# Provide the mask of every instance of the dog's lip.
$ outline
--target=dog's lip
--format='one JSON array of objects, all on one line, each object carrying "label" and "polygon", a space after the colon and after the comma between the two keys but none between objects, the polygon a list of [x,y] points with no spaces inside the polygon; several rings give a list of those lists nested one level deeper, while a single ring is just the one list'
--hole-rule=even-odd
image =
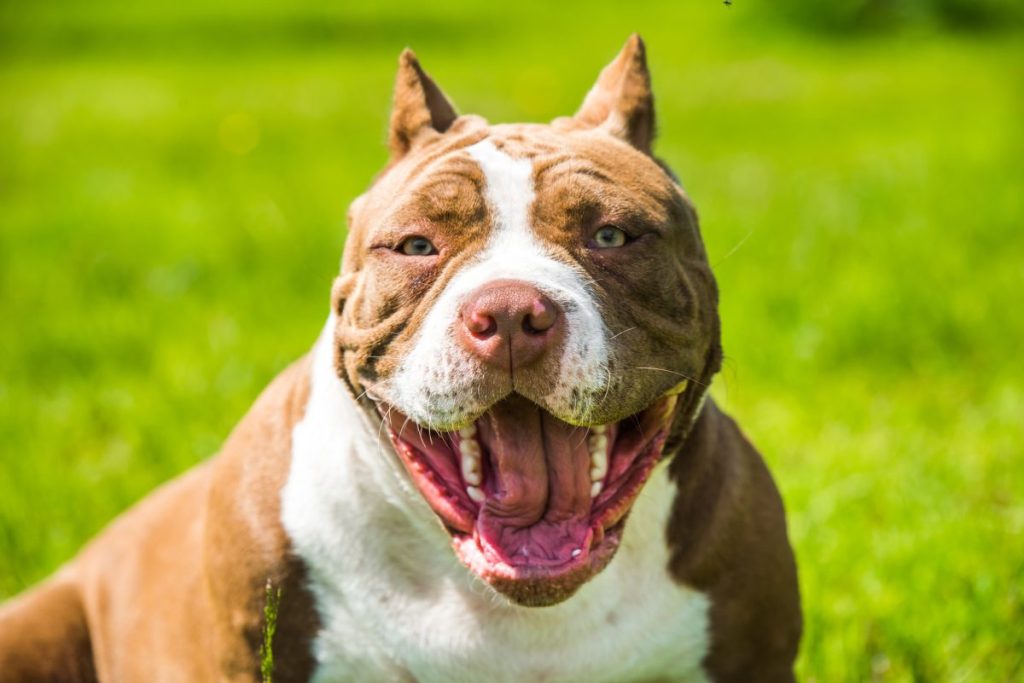
[{"label": "dog's lip", "polygon": [[553,566],[514,566],[490,555],[482,545],[480,537],[475,533],[465,533],[450,529],[453,547],[460,560],[477,575],[489,581],[497,580],[518,581],[554,580],[575,573],[585,573],[587,578],[598,572],[611,559],[620,542],[625,520],[621,520],[606,530],[600,527],[592,527],[591,532],[599,531],[588,542],[588,550],[561,564]]},{"label": "dog's lip", "polygon": [[494,545],[494,533],[479,526],[485,504],[470,497],[459,469],[459,452],[452,444],[458,442],[458,432],[434,432],[431,440],[423,440],[420,427],[390,406],[378,404],[378,408],[404,465],[416,486],[452,537],[453,548],[464,565],[489,582],[561,580],[574,576],[581,583],[601,569],[612,557],[620,539],[624,520],[661,455],[662,448],[675,410],[677,396],[669,394],[658,399],[640,413],[624,418],[644,427],[631,434],[625,432],[612,450],[625,452],[622,458],[609,467],[608,484],[590,503],[590,511],[571,525],[568,537],[559,541],[558,550],[541,559],[509,557],[507,544]]}]

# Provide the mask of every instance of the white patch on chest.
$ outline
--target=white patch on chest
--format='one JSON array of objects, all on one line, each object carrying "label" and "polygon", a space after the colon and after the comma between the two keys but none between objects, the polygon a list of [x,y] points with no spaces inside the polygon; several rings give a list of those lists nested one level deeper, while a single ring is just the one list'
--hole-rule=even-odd
[{"label": "white patch on chest", "polygon": [[668,553],[664,536],[673,490],[664,468],[657,469],[634,506],[619,551],[608,567],[565,603],[543,609],[513,606],[460,565],[433,513],[407,479],[385,433],[359,409],[333,372],[333,314],[315,349],[310,399],[304,418],[294,429],[291,471],[283,493],[282,520],[298,554],[308,564],[310,584],[323,624],[314,646],[319,665],[314,681],[418,681],[422,683],[541,681],[555,682],[706,681],[701,663],[709,647],[709,600],[701,593],[675,584],[667,574]]},{"label": "white patch on chest", "polygon": [[382,397],[419,424],[456,424],[485,406],[473,405],[473,385],[479,362],[457,343],[453,331],[461,304],[470,293],[489,282],[506,278],[531,283],[561,306],[566,315],[568,332],[560,361],[561,368],[545,401],[551,412],[564,415],[574,412],[582,416],[590,408],[589,401],[601,400],[605,393],[609,355],[609,335],[592,292],[586,272],[567,257],[556,258],[554,245],[546,244],[530,226],[530,211],[534,198],[532,163],[527,159],[515,159],[497,149],[489,139],[467,148],[468,153],[479,165],[485,177],[484,195],[493,218],[489,240],[479,255],[450,281],[425,318],[401,370],[385,386]]}]

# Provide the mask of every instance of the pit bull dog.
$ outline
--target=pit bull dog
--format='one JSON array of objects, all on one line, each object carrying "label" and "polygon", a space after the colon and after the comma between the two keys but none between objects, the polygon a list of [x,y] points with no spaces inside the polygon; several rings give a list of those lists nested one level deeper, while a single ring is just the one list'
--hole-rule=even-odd
[{"label": "pit bull dog", "polygon": [[[796,572],[779,495],[759,454],[706,394],[721,361],[717,292],[692,205],[669,170],[652,155],[654,108],[643,43],[634,35],[600,77],[575,115],[544,125],[491,125],[477,116],[461,116],[408,50],[400,58],[390,131],[390,163],[352,207],[341,272],[331,290],[329,319],[310,353],[275,379],[214,458],[166,485],[123,515],[50,579],[0,609],[0,681],[258,681],[269,640],[275,682],[298,681],[609,681],[791,681],[801,628]],[[277,604],[276,618],[266,617],[268,601]]]}]

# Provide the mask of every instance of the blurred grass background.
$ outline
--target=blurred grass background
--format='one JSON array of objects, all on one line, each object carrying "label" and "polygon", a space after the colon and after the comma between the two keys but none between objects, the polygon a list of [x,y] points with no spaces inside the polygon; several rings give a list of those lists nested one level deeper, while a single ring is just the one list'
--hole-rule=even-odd
[{"label": "blurred grass background", "polygon": [[657,151],[676,169],[698,206],[722,293],[726,367],[714,391],[763,451],[784,494],[801,571],[806,627],[798,673],[806,681],[1016,681],[1024,677],[1024,367],[1019,349],[1024,338],[1024,43],[1022,3],[1002,0],[805,0],[618,3],[430,3],[198,2],[7,2],[0,4],[0,595],[11,595],[52,571],[113,516],[161,482],[212,453],[271,376],[309,347],[323,320],[343,240],[345,207],[385,161],[386,117],[398,51],[409,44],[460,107],[497,121],[546,120],[573,111],[599,71],[634,29],[647,39],[662,126]]}]

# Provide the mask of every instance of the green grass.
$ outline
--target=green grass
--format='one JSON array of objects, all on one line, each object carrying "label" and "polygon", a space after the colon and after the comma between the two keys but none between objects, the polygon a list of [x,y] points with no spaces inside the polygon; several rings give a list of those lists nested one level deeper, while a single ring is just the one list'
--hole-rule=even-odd
[{"label": "green grass", "polygon": [[265,589],[264,619],[262,631],[263,639],[260,649],[260,667],[262,683],[273,683],[274,666],[273,641],[277,626],[277,621],[282,590],[279,586],[275,591],[271,580],[268,578]]},{"label": "green grass", "polygon": [[658,2],[627,10],[611,4],[521,2],[500,11],[469,3],[374,3],[328,10],[311,3],[212,5],[191,0],[153,7],[99,2],[0,4],[0,596],[10,595],[51,572],[119,511],[169,477],[212,453],[266,382],[311,343],[324,318],[343,240],[345,207],[383,164],[386,116],[397,53],[409,43],[461,108],[498,120],[546,120],[571,111],[632,29],[648,41],[660,119],[658,151],[677,171],[697,203],[721,288],[726,364],[714,392],[763,451],[785,496],[801,573],[806,627],[798,673],[806,681],[1014,681],[1024,676],[1024,369],[1019,348],[1024,335],[1024,41],[1013,31],[976,35],[917,26],[875,37],[804,34],[748,2]]}]

